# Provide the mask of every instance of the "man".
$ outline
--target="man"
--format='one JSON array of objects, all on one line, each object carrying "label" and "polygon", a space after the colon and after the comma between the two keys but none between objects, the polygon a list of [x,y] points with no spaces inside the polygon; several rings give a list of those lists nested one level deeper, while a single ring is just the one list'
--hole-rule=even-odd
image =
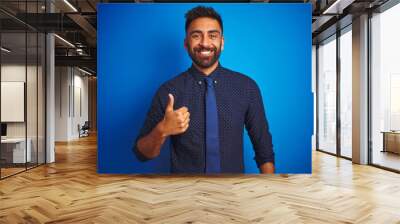
[{"label": "man", "polygon": [[197,6],[186,13],[186,37],[183,44],[193,62],[191,68],[163,84],[158,90],[154,98],[143,127],[135,143],[134,151],[140,160],[153,159],[159,155],[163,144],[167,138],[171,136],[171,172],[176,173],[244,173],[243,148],[243,128],[246,127],[252,142],[255,152],[255,159],[261,173],[274,173],[274,155],[271,136],[268,127],[260,91],[256,83],[245,75],[223,68],[219,62],[220,54],[224,47],[223,26],[221,17],[212,7]]}]

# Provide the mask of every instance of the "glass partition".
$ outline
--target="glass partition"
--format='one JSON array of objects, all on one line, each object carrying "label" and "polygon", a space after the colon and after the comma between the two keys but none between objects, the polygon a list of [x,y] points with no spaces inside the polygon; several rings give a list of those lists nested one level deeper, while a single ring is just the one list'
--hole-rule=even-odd
[{"label": "glass partition", "polygon": [[27,91],[27,97],[26,101],[27,107],[26,106],[27,114],[27,150],[31,151],[30,156],[30,160],[27,164],[28,168],[32,167],[37,165],[37,159],[38,155],[37,151],[38,147],[37,140],[38,124],[37,126],[38,118],[37,108],[38,102],[37,103],[38,93],[37,83],[38,76],[38,65],[37,67],[38,59],[38,51],[37,46],[38,36],[36,32],[28,32],[27,35]]},{"label": "glass partition", "polygon": [[318,48],[318,96],[318,149],[327,152],[336,154],[336,84],[336,37],[335,35],[320,44]]},{"label": "glass partition", "polygon": [[340,42],[340,106],[340,155],[349,158],[353,157],[352,156],[352,34],[351,25],[341,31]]},{"label": "glass partition", "polygon": [[4,177],[20,172],[26,169],[26,162],[30,162],[31,152],[26,150],[26,100],[26,76],[27,72],[26,59],[26,32],[3,33],[1,35],[1,83],[1,104],[0,108],[1,112],[2,136],[1,143],[1,175]]},{"label": "glass partition", "polygon": [[44,12],[44,5],[45,1],[0,1],[0,8],[7,10],[11,10],[15,13],[6,13],[0,10],[0,42],[1,50],[0,65],[1,69],[0,78],[1,83],[0,87],[1,93],[0,101],[1,121],[0,168],[0,178],[4,178],[11,175],[21,172],[45,162],[45,60],[46,56],[45,49],[45,34],[18,19],[23,17],[29,13],[40,13]]},{"label": "glass partition", "polygon": [[393,7],[379,14],[375,14],[371,19],[372,62],[371,83],[371,133],[372,147],[371,162],[376,165],[400,171],[400,65],[399,61],[400,43],[400,34],[398,31],[398,24],[400,20],[400,3]]}]

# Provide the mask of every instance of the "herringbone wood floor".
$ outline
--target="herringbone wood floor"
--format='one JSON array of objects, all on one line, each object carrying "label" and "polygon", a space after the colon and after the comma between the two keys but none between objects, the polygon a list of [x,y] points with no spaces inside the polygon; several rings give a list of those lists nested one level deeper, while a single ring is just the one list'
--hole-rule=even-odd
[{"label": "herringbone wood floor", "polygon": [[242,175],[218,177],[185,176],[185,177],[162,176],[96,175],[96,139],[91,137],[66,144],[57,144],[56,151],[57,163],[40,167],[7,179],[0,181],[0,223],[374,223],[400,223],[400,175],[368,166],[352,165],[350,161],[336,158],[316,151],[313,155],[313,175],[265,176],[248,176]]}]

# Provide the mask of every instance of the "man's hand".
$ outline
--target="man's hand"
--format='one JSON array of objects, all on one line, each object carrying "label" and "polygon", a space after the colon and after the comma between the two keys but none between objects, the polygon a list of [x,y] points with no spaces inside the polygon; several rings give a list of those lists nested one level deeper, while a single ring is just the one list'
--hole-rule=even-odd
[{"label": "man's hand", "polygon": [[268,162],[263,164],[260,166],[260,172],[263,174],[274,174],[275,169],[274,168],[274,164],[272,162]]},{"label": "man's hand", "polygon": [[188,129],[189,125],[190,118],[190,114],[187,107],[182,107],[177,110],[174,110],[174,97],[172,94],[168,94],[169,98],[168,104],[167,105],[165,111],[164,119],[159,123],[159,129],[164,137],[166,137],[170,135],[177,135],[183,133]]},{"label": "man's hand", "polygon": [[180,134],[184,132],[188,129],[190,120],[189,117],[190,115],[187,107],[182,107],[179,109],[174,111],[174,98],[172,94],[169,94],[169,101],[167,105],[165,110],[165,114],[163,120],[159,122],[156,126],[150,133],[138,140],[137,144],[137,148],[142,155],[149,159],[155,158],[160,154],[161,146],[165,141],[168,136]]}]

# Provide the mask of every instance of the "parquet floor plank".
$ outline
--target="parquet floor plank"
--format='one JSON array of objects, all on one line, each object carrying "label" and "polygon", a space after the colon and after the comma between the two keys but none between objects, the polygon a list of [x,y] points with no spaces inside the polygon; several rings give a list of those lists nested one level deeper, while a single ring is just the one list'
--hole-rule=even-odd
[{"label": "parquet floor plank", "polygon": [[0,223],[162,223],[343,223],[400,223],[400,175],[372,167],[353,164],[349,161],[318,152],[313,152],[313,175],[228,175],[216,177],[210,177],[190,175],[173,176],[163,175],[101,175],[96,173],[96,138],[92,136],[81,140],[56,145],[56,163],[42,166],[0,181]]}]

